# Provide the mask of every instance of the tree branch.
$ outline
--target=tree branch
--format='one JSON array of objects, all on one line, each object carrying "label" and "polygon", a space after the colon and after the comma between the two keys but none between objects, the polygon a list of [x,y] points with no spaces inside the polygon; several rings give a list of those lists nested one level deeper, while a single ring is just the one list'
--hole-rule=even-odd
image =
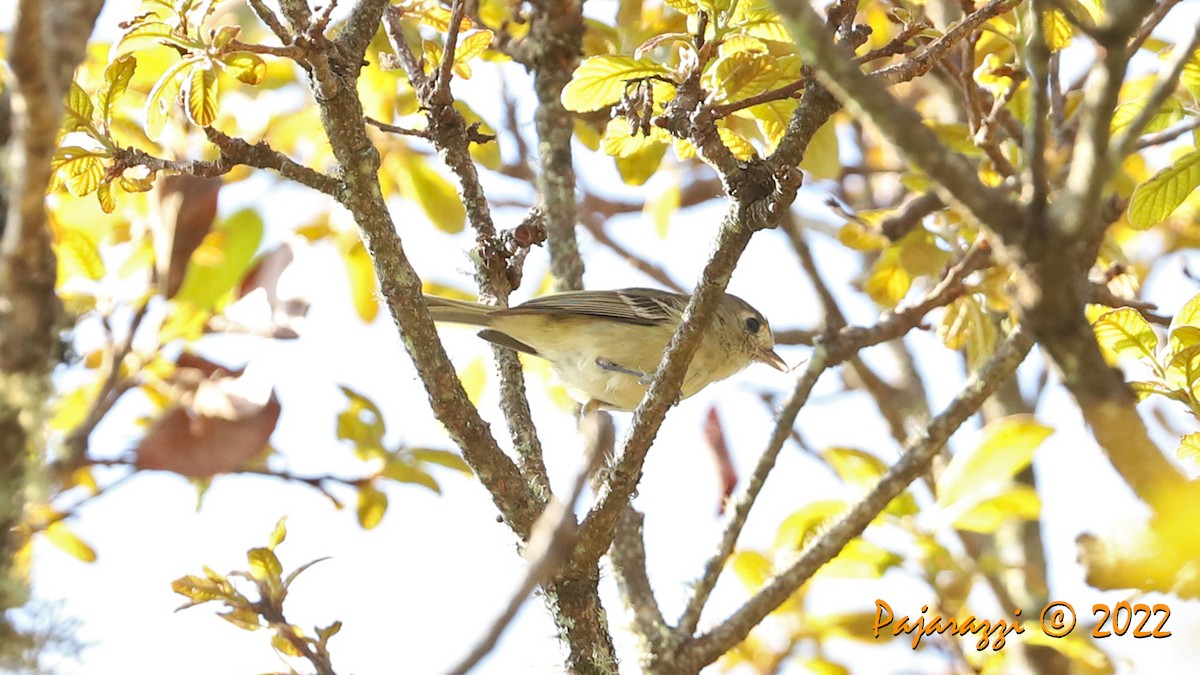
[{"label": "tree branch", "polygon": [[[859,65],[833,43],[823,23],[805,0],[776,0],[776,5],[805,62],[818,69],[818,77],[853,113],[874,123],[891,143],[901,150],[908,160],[935,180],[945,198],[960,204],[977,220],[1000,233],[1018,232],[1022,222],[1019,211],[1002,191],[982,185],[975,169],[964,157],[948,150],[910,108],[902,105],[883,88],[880,81],[887,81],[906,72],[887,69],[879,72],[874,80],[861,72]],[[967,18],[973,21],[975,16],[990,18],[1006,11],[1016,4],[1015,0],[992,0]],[[970,23],[965,19],[959,26]]]},{"label": "tree branch", "polygon": [[1019,328],[1002,343],[987,364],[969,378],[958,395],[945,410],[933,419],[922,435],[913,439],[902,456],[880,480],[876,487],[804,550],[796,561],[764,585],[760,591],[720,625],[686,645],[679,656],[686,667],[694,671],[710,663],[744,639],[751,629],[789,597],[822,566],[831,560],[916,479],[928,470],[930,462],[949,438],[1016,369],[1031,348],[1033,341]]},{"label": "tree branch", "polygon": [[[452,440],[461,448],[465,459],[488,490],[506,522],[519,537],[526,540],[543,503],[531,494],[514,463],[506,456],[468,398],[444,350],[422,298],[421,281],[406,256],[382,196],[378,178],[380,156],[365,132],[362,107],[354,87],[321,80],[332,72],[313,67],[313,88],[330,145],[343,173],[339,200],[352,214],[360,228],[373,261],[382,295],[425,387],[432,410],[446,428]],[[346,72],[356,73],[363,54],[332,50],[322,34],[311,36],[314,48],[328,66],[331,57],[349,62]],[[303,0],[281,0],[281,7],[297,31],[309,30],[300,20],[310,15]],[[377,20],[387,4],[386,0],[362,0],[357,10],[373,12]]]}]

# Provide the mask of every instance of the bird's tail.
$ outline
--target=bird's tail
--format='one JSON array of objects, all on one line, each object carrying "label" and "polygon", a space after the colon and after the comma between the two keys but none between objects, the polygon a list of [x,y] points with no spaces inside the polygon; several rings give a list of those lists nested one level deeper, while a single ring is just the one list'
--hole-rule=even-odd
[{"label": "bird's tail", "polygon": [[436,321],[481,326],[488,326],[491,321],[491,314],[500,308],[467,301],[455,300],[429,295],[423,295],[432,317]]}]

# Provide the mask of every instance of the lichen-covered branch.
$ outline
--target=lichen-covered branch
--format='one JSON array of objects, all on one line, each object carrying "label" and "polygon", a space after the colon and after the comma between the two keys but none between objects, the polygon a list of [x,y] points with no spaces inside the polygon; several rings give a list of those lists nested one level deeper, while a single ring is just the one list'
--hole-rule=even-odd
[{"label": "lichen-covered branch", "polygon": [[23,513],[31,452],[40,458],[46,400],[51,390],[49,377],[58,336],[61,306],[55,291],[57,265],[46,215],[45,199],[65,96],[74,70],[84,57],[87,42],[103,0],[66,0],[54,3],[37,0],[21,0],[16,6],[12,30],[9,34],[7,59],[12,75],[0,103],[11,106],[5,160],[0,196],[0,292],[0,518],[0,641],[10,629],[3,612],[24,602],[27,580],[14,577],[13,558],[24,542],[19,523]]},{"label": "lichen-covered branch", "polygon": [[572,160],[571,141],[573,134],[573,118],[561,104],[561,92],[569,82],[578,63],[584,29],[581,0],[539,0],[532,3],[530,33],[526,41],[538,104],[535,115],[540,169],[537,178],[537,185],[547,217],[548,241],[552,274],[556,290],[581,290],[584,266],[576,243],[576,177]]}]

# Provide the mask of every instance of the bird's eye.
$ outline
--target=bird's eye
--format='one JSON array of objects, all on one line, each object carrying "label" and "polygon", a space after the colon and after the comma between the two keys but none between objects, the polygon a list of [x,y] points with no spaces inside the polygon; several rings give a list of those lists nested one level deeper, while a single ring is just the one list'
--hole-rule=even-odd
[{"label": "bird's eye", "polygon": [[748,331],[753,334],[757,334],[761,328],[761,323],[756,317],[749,317],[745,319],[744,324]]}]

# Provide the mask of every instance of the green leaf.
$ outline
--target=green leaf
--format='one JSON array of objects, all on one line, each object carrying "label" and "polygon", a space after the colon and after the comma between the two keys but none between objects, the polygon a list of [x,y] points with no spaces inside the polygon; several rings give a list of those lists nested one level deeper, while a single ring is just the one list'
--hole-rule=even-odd
[{"label": "green leaf", "polygon": [[1102,314],[1092,325],[1098,342],[1102,349],[1116,357],[1130,356],[1140,359],[1146,359],[1153,364],[1155,360],[1155,352],[1158,346],[1158,339],[1153,329],[1136,309],[1123,307]]},{"label": "green leaf", "polygon": [[1037,422],[1031,415],[1015,415],[992,422],[983,429],[981,441],[972,448],[955,453],[937,481],[936,489],[938,508],[946,509],[961,501],[976,503],[981,499],[997,494],[997,487],[1005,484],[1030,463],[1034,452],[1054,430]]},{"label": "green leaf", "polygon": [[670,74],[664,67],[646,60],[636,60],[628,56],[610,55],[600,55],[583,60],[562,92],[561,99],[565,109],[576,112],[589,112],[598,110],[619,101],[631,80],[650,77],[666,77]]},{"label": "green leaf", "polygon": [[185,302],[200,310],[214,309],[240,284],[250,267],[263,236],[263,220],[253,209],[243,209],[216,223],[193,254],[187,266],[183,282],[174,300],[181,303]]},{"label": "green leaf", "polygon": [[1137,187],[1132,195],[1128,211],[1128,218],[1131,225],[1138,229],[1146,229],[1166,219],[1188,196],[1200,183],[1200,150],[1194,150],[1179,158],[1174,162]]},{"label": "green leaf", "polygon": [[357,517],[362,529],[372,529],[380,523],[388,507],[388,499],[385,493],[370,485],[363,485],[358,491]]}]

